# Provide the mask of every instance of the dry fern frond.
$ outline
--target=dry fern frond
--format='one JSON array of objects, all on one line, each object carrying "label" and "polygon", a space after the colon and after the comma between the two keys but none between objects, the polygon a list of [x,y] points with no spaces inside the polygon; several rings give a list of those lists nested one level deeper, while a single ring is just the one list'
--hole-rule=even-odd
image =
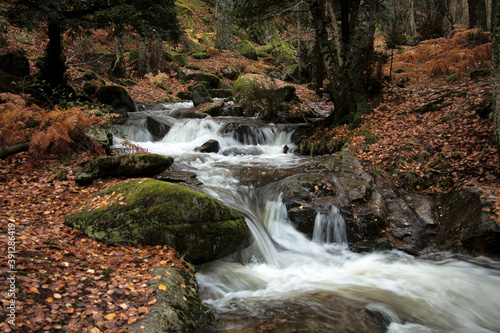
[{"label": "dry fern frond", "polygon": [[218,49],[217,49],[213,47],[207,47],[206,52],[207,50],[207,53],[211,56],[209,57],[214,57],[218,55],[219,53]]},{"label": "dry fern frond", "polygon": [[447,64],[442,60],[437,60],[439,61],[432,62],[428,62],[423,66],[427,68],[426,69],[430,77],[434,77],[446,75],[450,72],[449,71]]}]

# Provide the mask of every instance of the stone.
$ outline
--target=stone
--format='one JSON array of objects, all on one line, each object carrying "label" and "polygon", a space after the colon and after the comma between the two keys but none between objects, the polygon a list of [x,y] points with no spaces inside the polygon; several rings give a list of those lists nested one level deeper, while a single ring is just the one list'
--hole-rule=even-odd
[{"label": "stone", "polygon": [[236,43],[236,49],[240,54],[246,58],[257,61],[258,59],[257,51],[250,41],[246,40]]},{"label": "stone", "polygon": [[[178,271],[172,267],[163,267],[157,266],[152,268],[152,274],[160,279],[151,279],[148,283],[148,287],[155,291],[151,295],[157,298],[156,302],[142,320],[136,322],[128,327],[130,331],[147,333],[168,332],[215,332],[214,325],[215,321],[212,312],[203,306],[199,294],[199,289],[194,270],[190,269],[189,263],[184,263]],[[158,287],[161,284],[166,287],[166,291]]]},{"label": "stone", "polygon": [[78,164],[73,169],[73,173],[75,177],[75,182],[81,185],[85,185],[90,183],[95,179],[114,177],[142,177],[153,176],[164,171],[172,165],[173,161],[172,157],[155,154],[133,154],[127,155],[104,156],[93,158]]},{"label": "stone", "polygon": [[[65,220],[66,224],[83,231],[88,237],[102,242],[120,244],[169,245],[194,264],[201,264],[223,257],[249,245],[249,231],[244,219],[237,211],[204,194],[192,190],[185,186],[152,179],[135,179],[120,183],[96,194],[70,211]],[[97,206],[95,204],[105,200],[107,203]]]},{"label": "stone", "polygon": [[465,188],[463,189],[454,191],[444,196],[441,200],[440,205],[441,207],[440,212],[441,218],[439,230],[436,239],[439,249],[444,250],[453,250],[457,252],[462,252],[474,254],[484,254],[500,256],[500,224],[496,222],[492,208],[494,203],[478,188]]},{"label": "stone", "polygon": [[114,110],[125,109],[126,112],[132,112],[136,111],[136,107],[134,102],[129,94],[126,89],[120,86],[112,85],[103,85],[96,91],[96,96],[99,102],[107,104],[112,106]]},{"label": "stone", "polygon": [[208,153],[218,153],[220,149],[220,145],[218,141],[211,139],[213,140],[209,140],[202,145],[202,146],[195,148],[196,153],[197,152]]},{"label": "stone", "polygon": [[150,132],[153,137],[153,141],[160,141],[169,131],[171,127],[155,117],[149,116],[146,119],[146,129]]},{"label": "stone", "polygon": [[194,172],[186,171],[171,171],[167,170],[155,176],[155,179],[174,183],[185,183],[191,185],[201,185],[204,184],[195,177],[197,176]]},{"label": "stone", "polygon": [[205,73],[199,72],[194,72],[192,73],[187,73],[185,77],[186,80],[203,81],[209,82],[211,88],[214,89],[218,88],[220,81],[220,79],[216,76],[212,74]]},{"label": "stone", "polygon": [[211,103],[213,101],[212,98],[203,84],[195,84],[192,88],[193,103],[195,107],[201,104],[207,103]]}]

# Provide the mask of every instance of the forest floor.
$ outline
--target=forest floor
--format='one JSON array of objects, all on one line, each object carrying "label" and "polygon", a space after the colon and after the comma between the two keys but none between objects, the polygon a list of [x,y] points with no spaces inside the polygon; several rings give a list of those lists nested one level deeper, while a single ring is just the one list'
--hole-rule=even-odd
[{"label": "forest floor", "polygon": [[[147,281],[152,278],[150,267],[158,265],[178,267],[183,264],[175,250],[165,246],[115,246],[94,241],[84,236],[81,232],[64,225],[64,217],[73,206],[108,186],[115,184],[119,180],[106,180],[84,187],[76,185],[72,177],[71,167],[77,162],[90,156],[85,154],[34,162],[29,153],[21,153],[0,161],[0,206],[1,216],[0,253],[4,259],[0,269],[2,276],[10,271],[16,271],[16,331],[117,332],[145,316],[156,301],[153,290],[147,288]],[[371,113],[365,116],[360,127],[351,130],[346,126],[325,130],[317,135],[333,140],[342,139],[360,159],[367,170],[377,175],[390,178],[397,186],[413,191],[436,194],[465,186],[479,186],[494,204],[493,209],[500,224],[500,154],[493,140],[493,125],[487,111],[491,101],[491,89],[489,78],[470,79],[468,75],[460,75],[455,82],[447,83],[443,77],[432,78],[426,77],[416,78],[399,85],[387,84],[382,90],[382,98]],[[148,104],[162,100],[171,100],[177,91],[186,90],[186,86],[173,73],[166,73],[160,78],[172,91],[158,89],[152,78],[133,78],[137,84],[128,90],[136,101]],[[234,64],[247,72],[260,71],[264,65],[225,53],[208,60],[205,65],[217,68],[224,64]],[[325,99],[320,99],[304,86],[296,85],[304,107],[294,112],[306,111],[308,102],[322,102],[325,108],[333,106]],[[70,80],[75,87],[80,85],[82,72],[75,65],[69,68]],[[9,236],[16,238],[11,267],[7,266]],[[10,319],[2,313],[0,327],[5,332],[15,331],[6,321]],[[0,286],[1,295],[8,293],[9,285],[4,281]],[[2,297],[4,310],[13,297]],[[420,109],[434,101],[434,108]],[[28,52],[39,53],[39,46]]]}]

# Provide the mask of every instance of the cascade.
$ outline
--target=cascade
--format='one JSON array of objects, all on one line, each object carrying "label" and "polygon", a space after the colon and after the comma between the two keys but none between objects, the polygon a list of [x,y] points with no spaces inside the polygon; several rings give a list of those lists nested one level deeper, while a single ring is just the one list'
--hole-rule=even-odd
[{"label": "cascade", "polygon": [[[130,141],[152,152],[173,156],[175,160],[173,167],[179,170],[193,171],[204,184],[200,190],[234,208],[244,215],[254,240],[250,247],[227,258],[197,267],[197,277],[203,302],[215,312],[221,330],[252,331],[277,318],[294,323],[293,314],[308,310],[323,315],[307,328],[307,332],[324,332],[327,323],[335,324],[335,311],[328,307],[334,294],[359,302],[371,311],[382,314],[390,323],[387,332],[498,332],[500,325],[500,264],[485,258],[461,260],[442,254],[442,261],[430,261],[416,258],[398,251],[366,253],[354,253],[348,250],[345,223],[337,208],[333,206],[327,214],[317,213],[312,240],[297,231],[288,219],[286,208],[281,199],[281,193],[259,191],[259,187],[293,174],[296,169],[308,162],[309,158],[283,153],[284,144],[294,148],[290,132],[266,124],[260,131],[259,140],[243,142],[223,133],[225,126],[239,119],[223,119],[212,118],[198,119],[178,119],[161,142],[152,142],[139,120],[128,122],[122,129]],[[198,154],[194,149],[210,139],[218,140],[221,146],[221,153]],[[258,148],[261,154],[222,154],[223,149],[234,149],[241,151]],[[169,116],[175,106],[165,111]],[[308,319],[313,313],[307,312]]]}]

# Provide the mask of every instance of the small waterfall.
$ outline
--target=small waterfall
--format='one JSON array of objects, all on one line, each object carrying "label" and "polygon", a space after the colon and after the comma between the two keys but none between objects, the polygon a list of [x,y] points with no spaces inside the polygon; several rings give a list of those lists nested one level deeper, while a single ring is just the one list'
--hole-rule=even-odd
[{"label": "small waterfall", "polygon": [[313,235],[313,241],[320,243],[328,243],[347,244],[347,238],[346,227],[345,222],[336,206],[332,206],[331,210],[327,215],[319,213],[316,215],[314,228]]}]

